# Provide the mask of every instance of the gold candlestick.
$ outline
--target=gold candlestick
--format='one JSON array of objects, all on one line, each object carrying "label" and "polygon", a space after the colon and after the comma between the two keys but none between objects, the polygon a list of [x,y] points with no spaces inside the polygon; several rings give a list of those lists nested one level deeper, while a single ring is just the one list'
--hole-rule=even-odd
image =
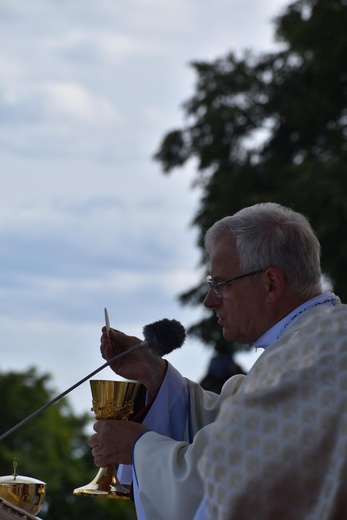
[{"label": "gold candlestick", "polygon": [[[92,411],[94,411],[96,419],[107,419],[128,420],[133,411],[134,401],[140,386],[140,382],[128,381],[90,380],[92,399]],[[111,498],[118,498],[129,499],[129,488],[122,484],[117,477],[115,467],[113,464],[106,467],[101,467],[96,476],[89,484],[75,489],[72,494]]]}]

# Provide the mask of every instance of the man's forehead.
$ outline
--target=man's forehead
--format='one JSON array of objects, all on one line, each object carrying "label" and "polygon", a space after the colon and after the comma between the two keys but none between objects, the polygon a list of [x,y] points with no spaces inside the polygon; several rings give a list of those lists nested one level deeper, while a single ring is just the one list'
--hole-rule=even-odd
[{"label": "man's forehead", "polygon": [[211,270],[216,269],[230,267],[230,269],[239,265],[239,260],[237,251],[235,241],[231,241],[230,238],[228,240],[222,239],[218,239],[214,244],[214,246],[211,251],[210,262],[210,266]]},{"label": "man's forehead", "polygon": [[236,242],[234,238],[229,236],[221,236],[214,242],[211,251],[211,256],[234,256],[238,257],[236,245]]}]

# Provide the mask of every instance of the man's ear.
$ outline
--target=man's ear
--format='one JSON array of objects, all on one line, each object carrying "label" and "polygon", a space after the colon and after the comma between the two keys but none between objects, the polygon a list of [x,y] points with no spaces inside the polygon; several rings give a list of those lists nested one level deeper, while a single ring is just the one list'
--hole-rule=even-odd
[{"label": "man's ear", "polygon": [[277,268],[273,267],[268,267],[265,272],[265,279],[267,294],[267,302],[272,303],[276,303],[283,295],[285,288],[285,283],[284,276],[281,270]]}]

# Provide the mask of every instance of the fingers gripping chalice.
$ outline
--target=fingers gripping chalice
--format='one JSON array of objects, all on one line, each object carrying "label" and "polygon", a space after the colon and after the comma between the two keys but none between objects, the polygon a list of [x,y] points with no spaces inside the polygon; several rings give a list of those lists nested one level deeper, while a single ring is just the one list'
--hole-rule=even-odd
[{"label": "fingers gripping chalice", "polygon": [[[128,420],[133,412],[135,398],[140,387],[140,383],[135,381],[120,381],[98,380],[90,380],[92,399],[92,411],[94,411],[96,419],[107,419]],[[129,489],[121,484],[117,476],[114,464],[109,466],[100,468],[96,476],[88,485],[77,488],[73,491],[73,494],[80,495],[94,496],[108,498],[129,498]]]}]

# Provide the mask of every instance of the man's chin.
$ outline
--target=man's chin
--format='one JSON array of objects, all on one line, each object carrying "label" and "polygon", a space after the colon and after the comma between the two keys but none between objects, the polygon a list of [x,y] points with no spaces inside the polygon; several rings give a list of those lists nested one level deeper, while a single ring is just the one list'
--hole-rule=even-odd
[{"label": "man's chin", "polygon": [[230,330],[229,332],[224,326],[222,331],[224,339],[229,342],[234,341],[234,340],[231,334],[230,335]]}]

